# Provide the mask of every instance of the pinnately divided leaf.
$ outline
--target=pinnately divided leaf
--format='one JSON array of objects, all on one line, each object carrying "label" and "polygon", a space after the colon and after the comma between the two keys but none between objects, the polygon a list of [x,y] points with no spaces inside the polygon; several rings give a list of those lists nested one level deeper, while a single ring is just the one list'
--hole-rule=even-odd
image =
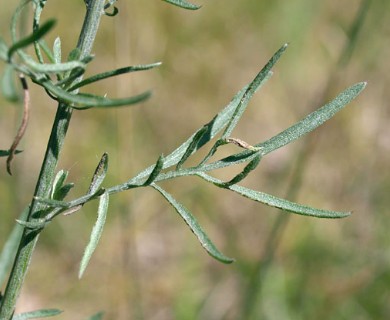
[{"label": "pinnately divided leaf", "polygon": [[212,257],[219,261],[227,264],[232,263],[234,259],[227,257],[221,253],[211,241],[207,235],[199,224],[195,218],[183,205],[178,202],[167,192],[163,189],[154,183],[150,185],[155,189],[168,201],[184,220],[191,230],[196,236],[203,247]]},{"label": "pinnately divided leaf", "polygon": [[109,194],[106,192],[100,196],[98,211],[98,216],[95,224],[93,228],[91,233],[90,240],[86,248],[80,264],[79,274],[78,277],[80,278],[82,277],[91,258],[91,257],[95,250],[101,237],[106,219],[109,201]]}]

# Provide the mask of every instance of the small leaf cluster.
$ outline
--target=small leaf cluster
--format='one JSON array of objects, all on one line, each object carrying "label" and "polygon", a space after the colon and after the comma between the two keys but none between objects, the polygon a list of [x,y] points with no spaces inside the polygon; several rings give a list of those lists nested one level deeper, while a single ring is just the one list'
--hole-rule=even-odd
[{"label": "small leaf cluster", "polygon": [[[50,97],[59,102],[76,109],[86,109],[94,107],[111,107],[126,106],[142,102],[150,97],[151,92],[147,91],[131,97],[113,99],[108,97],[78,92],[80,89],[92,83],[123,74],[151,69],[160,65],[161,63],[156,63],[124,67],[94,75],[81,81],[88,64],[94,59],[94,55],[83,55],[79,48],[74,48],[63,62],[62,58],[61,39],[57,36],[51,49],[43,38],[53,29],[56,23],[55,19],[50,19],[44,23],[40,23],[40,15],[47,1],[33,0],[22,3],[15,12],[12,19],[11,30],[12,43],[8,45],[3,38],[0,38],[0,57],[7,65],[2,81],[2,89],[4,96],[10,100],[17,100],[18,94],[12,85],[13,81],[14,71],[23,74],[45,90]],[[33,32],[19,39],[16,32],[19,19],[21,13],[30,2],[34,7],[34,17]],[[111,0],[105,4],[103,14],[111,16],[118,14],[118,9],[112,5],[115,1]],[[24,50],[30,46],[34,46],[35,52],[35,59]],[[112,6],[114,8],[111,14],[104,10]],[[86,7],[88,11],[88,1]]]}]

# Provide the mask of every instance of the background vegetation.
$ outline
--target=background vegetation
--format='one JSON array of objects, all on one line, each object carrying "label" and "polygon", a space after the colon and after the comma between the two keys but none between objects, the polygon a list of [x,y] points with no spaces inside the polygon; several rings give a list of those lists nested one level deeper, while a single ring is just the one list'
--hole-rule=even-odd
[{"label": "background vegetation", "polygon": [[[288,51],[276,67],[274,76],[254,98],[235,135],[251,143],[267,138],[287,127],[353,83],[368,80],[368,87],[362,95],[336,117],[313,133],[314,138],[304,139],[278,151],[263,160],[256,173],[244,181],[245,185],[279,196],[285,196],[296,169],[297,159],[303,154],[308,157],[297,201],[320,208],[355,211],[352,216],[342,220],[324,220],[295,216],[286,221],[268,268],[253,302],[253,319],[388,319],[390,315],[389,226],[390,189],[389,74],[389,27],[390,3],[384,0],[368,1],[367,14],[348,63],[338,63],[361,1],[264,1],[248,0],[202,1],[203,8],[195,12],[185,11],[156,0],[142,1],[118,1],[119,15],[114,18],[104,18],[94,49],[97,57],[90,67],[91,74],[126,65],[163,61],[162,67],[145,73],[120,77],[92,87],[94,92],[106,92],[113,96],[126,96],[154,87],[154,97],[142,105],[108,111],[82,111],[74,114],[60,166],[70,170],[69,181],[76,182],[75,196],[87,189],[93,169],[104,150],[110,154],[111,169],[106,184],[121,182],[154,161],[159,154],[167,153],[208,120],[242,87],[249,82],[282,43],[291,42]],[[205,254],[172,209],[153,192],[136,190],[115,196],[110,203],[109,223],[83,281],[77,281],[78,264],[95,218],[95,204],[88,204],[79,215],[57,220],[42,234],[19,305],[19,311],[51,307],[67,310],[59,319],[81,319],[100,310],[106,310],[106,319],[242,319],[258,261],[264,258],[275,221],[284,213],[210,187],[198,180],[186,178],[164,186],[192,210],[227,255],[237,259],[233,265],[220,264]],[[0,175],[0,203],[1,209],[0,244],[4,242],[16,216],[30,201],[56,106],[30,84],[32,100],[31,120],[23,145],[24,153],[15,159],[13,176],[7,176],[4,163]],[[85,9],[82,1],[52,1],[47,2],[43,20],[54,16],[59,22],[50,39],[61,35],[64,51],[72,48],[78,36]],[[0,100],[0,145],[4,150],[13,139],[19,120],[21,106]],[[0,34],[7,34],[10,15],[17,3],[3,2],[0,14]],[[220,177],[232,176],[232,172],[219,172]]]}]

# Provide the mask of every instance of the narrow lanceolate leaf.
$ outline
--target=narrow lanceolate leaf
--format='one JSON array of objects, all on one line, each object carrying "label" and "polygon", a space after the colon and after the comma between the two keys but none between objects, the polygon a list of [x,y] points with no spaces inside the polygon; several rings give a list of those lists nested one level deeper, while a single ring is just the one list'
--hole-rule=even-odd
[{"label": "narrow lanceolate leaf", "polygon": [[163,155],[160,155],[153,170],[147,179],[144,184],[144,186],[147,186],[151,184],[158,176],[163,168],[164,164],[164,159]]},{"label": "narrow lanceolate leaf", "polygon": [[[12,230],[8,238],[3,246],[0,256],[0,287],[3,287],[4,281],[10,270],[16,254],[23,231],[23,228],[17,223]],[[29,206],[22,211],[18,219],[25,221],[27,218],[29,210]]]},{"label": "narrow lanceolate leaf", "polygon": [[168,3],[172,4],[185,9],[192,10],[196,10],[202,7],[191,3],[184,0],[162,0]]},{"label": "narrow lanceolate leaf", "polygon": [[270,73],[272,68],[280,58],[286,49],[288,45],[284,44],[271,58],[267,63],[256,76],[254,80],[250,84],[237,107],[232,118],[231,119],[222,136],[222,139],[225,139],[231,136],[233,130],[236,126],[247,106],[249,102],[252,97],[256,92],[270,77],[273,73]]},{"label": "narrow lanceolate leaf", "polygon": [[202,138],[203,136],[209,129],[208,125],[206,125],[204,126],[196,132],[192,140],[188,146],[187,149],[180,160],[177,164],[176,168],[177,170],[181,168],[181,167],[188,158],[190,157],[197,147],[199,142]]},{"label": "narrow lanceolate leaf", "polygon": [[64,170],[60,170],[56,175],[53,181],[52,187],[50,193],[50,197],[51,199],[60,200],[55,196],[58,191],[63,185],[66,180],[68,175],[68,171]]},{"label": "narrow lanceolate leaf", "polygon": [[71,87],[68,91],[72,91],[76,89],[95,82],[105,79],[123,74],[139,71],[142,71],[151,69],[161,65],[161,62],[151,64],[143,65],[131,66],[118,69],[98,74],[91,77],[87,78]]},{"label": "narrow lanceolate leaf", "polygon": [[27,55],[23,54],[23,58],[25,63],[34,71],[36,72],[48,74],[52,73],[56,73],[56,74],[73,70],[77,68],[81,68],[84,69],[85,67],[85,63],[80,61],[71,61],[62,63],[44,64],[37,62],[32,58]]},{"label": "narrow lanceolate leaf", "polygon": [[39,310],[23,313],[15,315],[12,318],[12,320],[24,320],[41,318],[45,318],[52,317],[58,315],[62,313],[62,311],[58,309],[43,309]]},{"label": "narrow lanceolate leaf", "polygon": [[101,195],[99,203],[97,220],[93,228],[90,236],[90,240],[86,248],[80,264],[79,274],[78,277],[80,278],[82,277],[89,262],[97,246],[103,231],[104,226],[106,219],[109,201],[109,194],[106,192]]},{"label": "narrow lanceolate leaf", "polygon": [[56,22],[54,19],[50,19],[52,20],[49,20],[43,24],[35,31],[30,35],[22,39],[15,43],[9,48],[8,53],[8,59],[10,59],[14,53],[18,50],[28,46],[32,44],[40,39],[50,31],[54,26]]},{"label": "narrow lanceolate leaf", "polygon": [[108,168],[108,154],[104,153],[101,158],[96,168],[89,187],[87,194],[94,194],[100,187],[106,176],[106,175]]},{"label": "narrow lanceolate leaf", "polygon": [[[280,198],[261,192],[240,186],[236,185],[232,185],[227,188],[243,196],[255,201],[260,202],[269,206],[284,210],[293,213],[301,215],[310,216],[320,218],[343,218],[348,216],[352,213],[348,212],[341,212],[318,209],[302,205]],[[215,184],[219,185],[224,182],[211,176],[204,173],[198,173],[197,175],[207,181]]]},{"label": "narrow lanceolate leaf", "polygon": [[117,99],[111,99],[99,96],[83,94],[73,94],[66,91],[56,86],[49,81],[45,81],[40,84],[48,90],[54,95],[61,101],[70,104],[70,107],[77,109],[82,109],[94,107],[104,108],[111,107],[117,107],[130,105],[134,104],[139,103],[146,100],[151,96],[151,92],[149,91],[143,93],[132,97]]},{"label": "narrow lanceolate leaf", "polygon": [[192,214],[181,204],[174,199],[171,195],[156,184],[150,185],[155,189],[168,201],[184,220],[191,230],[196,236],[201,244],[208,253],[214,258],[221,262],[226,263],[232,263],[234,260],[222,254],[211,241],[207,235],[203,230],[200,225]]},{"label": "narrow lanceolate leaf", "polygon": [[55,63],[61,63],[62,59],[61,54],[61,41],[59,37],[57,37],[54,42],[53,47],[53,55]]},{"label": "narrow lanceolate leaf", "polygon": [[256,146],[261,147],[263,155],[267,154],[297,139],[315,129],[328,120],[360,94],[366,85],[366,82],[361,82],[350,87],[340,94],[333,100],[327,104],[310,114],[302,120],[268,140]]}]

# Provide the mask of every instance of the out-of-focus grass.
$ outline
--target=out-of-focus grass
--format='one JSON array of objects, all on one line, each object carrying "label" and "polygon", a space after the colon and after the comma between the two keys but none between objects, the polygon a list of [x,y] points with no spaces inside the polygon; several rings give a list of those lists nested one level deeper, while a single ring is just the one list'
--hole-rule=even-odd
[{"label": "out-of-focus grass", "polygon": [[[160,153],[167,153],[208,120],[245,84],[250,81],[275,50],[284,42],[291,42],[288,51],[276,67],[274,76],[256,96],[234,135],[255,144],[288,126],[324,102],[320,97],[329,78],[333,78],[329,98],[352,83],[368,80],[368,87],[362,95],[334,119],[316,131],[316,144],[309,159],[298,201],[319,207],[355,211],[352,216],[344,220],[326,221],[292,216],[284,233],[256,303],[255,314],[262,319],[386,319],[390,317],[389,230],[390,222],[389,123],[389,26],[390,2],[373,0],[349,65],[337,71],[335,66],[346,39],[346,33],[359,7],[359,2],[325,1],[202,1],[203,8],[196,12],[180,10],[161,1],[125,1],[117,3],[121,13],[115,18],[105,18],[95,46],[96,59],[91,65],[90,74],[125,65],[163,61],[161,69],[110,80],[89,89],[96,92],[106,92],[111,96],[125,96],[152,87],[155,93],[150,101],[135,107],[110,111],[90,110],[75,113],[63,153],[61,167],[70,170],[70,179],[76,183],[74,197],[86,189],[95,166],[104,150],[110,154],[109,185],[123,181],[154,161]],[[195,179],[185,179],[166,186],[194,212],[225,253],[238,259],[232,266],[221,265],[205,254],[181,220],[156,194],[147,189],[114,196],[110,202],[109,224],[84,279],[77,282],[77,267],[95,217],[96,205],[90,204],[75,216],[58,219],[43,234],[33,261],[19,308],[23,310],[54,306],[66,310],[61,319],[80,319],[99,310],[107,310],[107,319],[168,319],[240,319],[247,281],[263,251],[266,239],[279,212],[212,188]],[[17,215],[32,194],[56,105],[31,85],[32,97],[31,120],[23,145],[24,152],[16,158],[13,178],[5,174],[5,165],[0,174],[0,244],[4,241]],[[256,173],[242,183],[283,197],[288,187],[295,162],[304,144],[304,139],[265,158]],[[60,34],[65,51],[69,51],[76,41],[84,12],[82,1],[49,1],[44,17],[57,17],[58,25],[50,39]],[[5,150],[11,142],[18,122],[18,108],[1,99],[0,118],[0,147]],[[14,4],[5,3],[0,14],[1,35],[7,34],[10,13]],[[231,176],[230,171],[216,174]]]}]

